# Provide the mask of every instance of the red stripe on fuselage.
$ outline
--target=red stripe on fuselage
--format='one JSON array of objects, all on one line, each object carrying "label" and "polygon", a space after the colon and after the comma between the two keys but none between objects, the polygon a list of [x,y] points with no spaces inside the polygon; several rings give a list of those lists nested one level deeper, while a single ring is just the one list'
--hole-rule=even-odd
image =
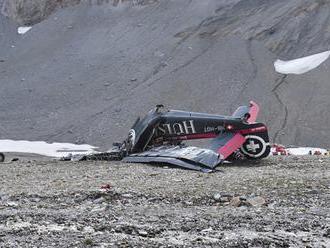
[{"label": "red stripe on fuselage", "polygon": [[265,126],[260,126],[262,127],[251,128],[237,131],[240,133],[244,135],[244,134],[248,134],[253,133],[263,132],[267,131],[267,127]]},{"label": "red stripe on fuselage", "polygon": [[[174,140],[185,140],[202,139],[206,139],[215,138],[222,135],[220,134],[222,133],[215,134],[217,133],[204,133],[200,134],[195,134],[181,135],[170,137],[169,138],[169,139]],[[265,126],[261,126],[261,127],[252,128],[240,130],[236,130],[233,132],[231,133],[238,133],[243,135],[246,134],[261,132],[267,131],[267,129]]]},{"label": "red stripe on fuselage", "polygon": [[203,134],[193,134],[178,136],[170,137],[170,139],[179,140],[184,140],[201,139],[205,139],[214,138],[218,136],[220,134],[210,133],[205,133]]}]

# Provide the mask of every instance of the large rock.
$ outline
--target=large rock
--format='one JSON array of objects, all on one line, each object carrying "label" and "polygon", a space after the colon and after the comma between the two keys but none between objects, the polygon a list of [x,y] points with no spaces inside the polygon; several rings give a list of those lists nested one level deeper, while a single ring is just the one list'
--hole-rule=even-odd
[{"label": "large rock", "polygon": [[242,204],[242,200],[241,202],[240,197],[236,196],[237,197],[233,197],[229,203],[229,205],[234,207],[238,207]]},{"label": "large rock", "polygon": [[246,205],[254,207],[260,207],[266,205],[266,201],[263,197],[257,196],[255,197],[249,197],[246,201]]}]

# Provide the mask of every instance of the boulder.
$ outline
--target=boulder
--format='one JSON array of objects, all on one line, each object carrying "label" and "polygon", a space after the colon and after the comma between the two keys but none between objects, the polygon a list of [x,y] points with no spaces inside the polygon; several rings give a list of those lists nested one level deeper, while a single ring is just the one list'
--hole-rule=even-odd
[{"label": "boulder", "polygon": [[266,201],[263,197],[259,196],[255,197],[252,197],[247,199],[245,203],[248,206],[256,207],[260,207],[266,205]]}]

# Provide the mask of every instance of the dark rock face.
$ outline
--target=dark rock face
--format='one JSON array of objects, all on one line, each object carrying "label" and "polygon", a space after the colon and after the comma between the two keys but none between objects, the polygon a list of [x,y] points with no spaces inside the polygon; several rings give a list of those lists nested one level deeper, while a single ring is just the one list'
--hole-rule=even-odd
[{"label": "dark rock face", "polygon": [[[34,26],[27,34],[17,37],[14,25],[0,15],[1,23],[6,29],[0,29],[0,43],[7,44],[8,49],[0,48],[0,81],[0,138],[25,139],[87,143],[108,147],[114,141],[123,139],[137,116],[143,114],[157,104],[162,103],[172,108],[223,114],[230,114],[239,105],[253,99],[261,105],[262,111],[260,120],[268,125],[273,142],[302,145],[329,146],[330,132],[327,127],[330,117],[328,110],[330,106],[328,80],[329,61],[306,75],[284,77],[274,72],[273,63],[276,58],[291,59],[327,50],[329,42],[329,3],[325,1],[261,1],[257,0],[231,1],[223,0],[193,1],[183,0],[179,1],[104,1],[90,1],[80,5],[60,10],[46,20]],[[37,9],[42,6],[50,10],[41,13],[49,13],[58,6],[53,4],[30,8]]]},{"label": "dark rock face", "polygon": [[[243,0],[227,1],[223,0],[209,17],[203,20],[198,28],[200,37],[207,37],[211,35],[219,35],[224,36],[232,34],[241,34],[246,40],[258,40],[263,41],[269,50],[285,57],[289,57],[293,55],[299,56],[304,52],[319,48],[323,49],[323,44],[329,42],[330,36],[327,30],[329,22],[329,14],[330,9],[328,1],[304,1],[300,0],[288,1]],[[116,6],[127,2],[134,6],[139,5],[146,5],[158,2],[157,0],[1,0],[2,13],[20,24],[30,25],[38,23],[46,18],[57,9],[81,3],[92,5],[98,5],[109,4]],[[190,27],[178,35],[188,35],[196,31],[194,28]],[[213,1],[209,1],[204,5],[209,5]]]},{"label": "dark rock face", "polygon": [[257,40],[262,41],[269,50],[288,59],[297,56],[314,51],[325,49],[324,45],[330,41],[330,35],[326,28],[329,26],[329,17],[330,5],[329,1],[304,1],[300,0],[286,1],[281,0],[277,1],[266,0],[245,0],[243,1],[238,1],[234,4],[229,4],[226,6],[222,6],[215,10],[215,14],[211,16],[202,23],[200,35],[201,34],[206,36],[210,34],[217,35],[241,34],[246,40]]},{"label": "dark rock face", "polygon": [[73,4],[76,4],[80,2],[80,0],[3,0],[2,13],[22,25],[30,25],[35,24],[43,20],[48,17],[51,13],[59,7],[62,7]]},{"label": "dark rock face", "polygon": [[128,2],[134,5],[144,5],[156,2],[158,0],[0,0],[0,10],[2,8],[2,14],[9,17],[18,23],[22,25],[32,25],[40,22],[45,19],[57,9],[74,5],[81,3],[92,5],[112,4],[114,6],[119,6],[117,5],[124,2]]}]

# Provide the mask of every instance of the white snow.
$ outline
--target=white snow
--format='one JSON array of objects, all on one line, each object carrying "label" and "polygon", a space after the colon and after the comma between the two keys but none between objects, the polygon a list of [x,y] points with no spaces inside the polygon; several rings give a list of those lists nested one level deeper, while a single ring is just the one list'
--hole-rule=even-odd
[{"label": "white snow", "polygon": [[17,29],[18,34],[24,34],[28,32],[32,27],[28,26],[23,26],[25,27],[18,27],[18,31]]},{"label": "white snow", "polygon": [[316,151],[322,152],[320,153],[323,155],[327,153],[327,150],[322,148],[304,147],[299,147],[295,148],[286,148],[286,150],[289,154],[299,156],[309,155],[310,150],[311,151],[313,156]]},{"label": "white snow", "polygon": [[329,58],[330,54],[330,51],[325,51],[327,52],[324,52],[305,57],[292,60],[288,61],[277,60],[274,62],[275,70],[280,73],[283,74],[302,74],[316,68]]},{"label": "white snow", "polygon": [[86,144],[82,145],[78,145],[69,143],[47,143],[43,141],[26,141],[4,140],[0,140],[0,152],[8,152],[27,153],[38,154],[46,156],[60,158],[71,154],[75,155],[77,154],[96,153],[95,149],[98,148]]}]

